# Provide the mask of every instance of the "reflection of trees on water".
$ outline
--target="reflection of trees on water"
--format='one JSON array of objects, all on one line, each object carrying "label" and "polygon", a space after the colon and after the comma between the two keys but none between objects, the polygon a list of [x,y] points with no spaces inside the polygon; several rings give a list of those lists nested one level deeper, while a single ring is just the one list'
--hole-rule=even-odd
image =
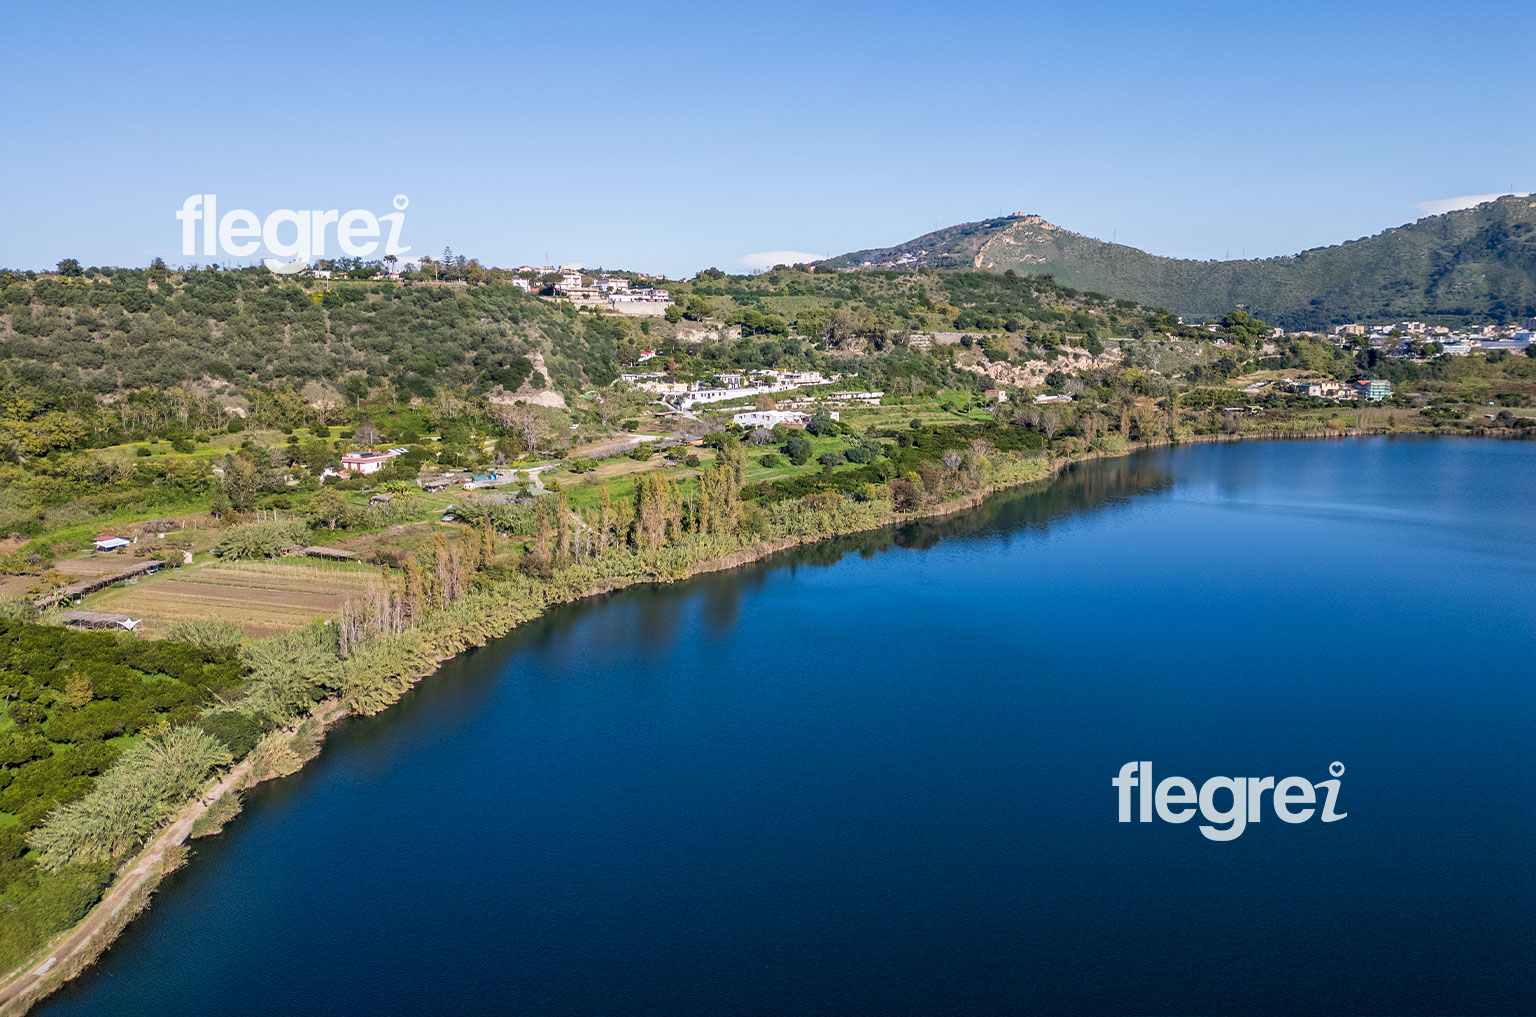
[{"label": "reflection of trees on water", "polygon": [[920,550],[930,548],[942,540],[1017,531],[1024,529],[1047,530],[1053,522],[1140,495],[1165,492],[1174,485],[1165,455],[1143,453],[1131,457],[1074,464],[1053,479],[994,496],[975,509],[951,517],[915,521],[898,528],[893,535],[896,546]]},{"label": "reflection of trees on water", "polygon": [[[532,646],[547,651],[602,653],[597,647],[622,648],[619,652],[644,656],[667,653],[676,640],[694,634],[728,631],[736,625],[745,597],[762,587],[777,570],[833,566],[852,553],[866,559],[894,548],[924,550],[946,540],[1044,530],[1058,520],[1127,500],[1132,496],[1165,491],[1174,484],[1165,454],[1153,453],[1075,464],[1053,479],[993,496],[977,508],[941,519],[918,520],[895,527],[854,534],[796,548],[736,569],[702,575],[681,584],[632,587],[614,594],[552,609],[545,616],[506,637],[507,647]],[[690,611],[697,611],[697,625],[690,624]]]},{"label": "reflection of trees on water", "polygon": [[1052,522],[1142,495],[1168,491],[1174,483],[1165,450],[1138,453],[1130,457],[1073,464],[1055,478],[995,495],[976,508],[943,518],[915,520],[899,526],[844,536],[784,552],[745,568],[693,581],[723,595],[729,589],[751,588],[762,583],[768,573],[779,568],[822,567],[836,564],[851,553],[866,559],[894,547],[919,550],[931,548],[942,540],[1012,532],[1022,529],[1047,530]]}]

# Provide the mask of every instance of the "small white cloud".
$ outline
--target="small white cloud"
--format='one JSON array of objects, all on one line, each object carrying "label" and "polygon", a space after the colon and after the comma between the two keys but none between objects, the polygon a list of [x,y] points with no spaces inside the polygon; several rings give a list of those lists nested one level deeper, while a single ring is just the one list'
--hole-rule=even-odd
[{"label": "small white cloud", "polygon": [[825,259],[823,255],[795,251],[779,250],[747,254],[736,260],[738,264],[750,270],[767,270],[778,264],[790,265],[800,263],[809,263]]},{"label": "small white cloud", "polygon": [[1449,212],[1470,208],[1508,195],[1528,196],[1528,192],[1501,192],[1495,193],[1467,195],[1431,200],[1418,203],[1415,207],[1426,216],[1443,214]]}]

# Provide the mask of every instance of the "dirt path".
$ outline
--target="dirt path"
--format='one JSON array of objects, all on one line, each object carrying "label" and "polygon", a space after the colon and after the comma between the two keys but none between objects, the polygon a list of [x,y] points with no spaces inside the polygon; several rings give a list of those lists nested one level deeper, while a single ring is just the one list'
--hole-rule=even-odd
[{"label": "dirt path", "polygon": [[[167,850],[185,842],[194,824],[215,801],[243,785],[252,768],[253,758],[248,756],[195,800],[186,805],[175,820],[142,847],[126,872],[118,876],[109,890],[84,919],[55,943],[43,959],[10,973],[0,985],[0,1013],[15,1013],[10,1004],[25,997],[51,973],[68,967],[68,962],[85,953],[88,964],[94,954],[105,948],[120,930],[117,918],[147,884],[159,874]],[[326,728],[345,713],[339,701],[329,700],[318,705],[311,717]],[[21,1004],[24,1011],[34,1000],[27,1000]]]},{"label": "dirt path", "polygon": [[151,877],[157,875],[167,849],[185,842],[195,821],[205,813],[212,802],[239,785],[250,771],[251,763],[249,759],[231,769],[227,775],[197,800],[187,805],[175,821],[152,839],[140,852],[131,868],[117,879],[110,889],[87,917],[51,949],[41,962],[15,974],[0,988],[0,1009],[32,988],[48,974],[89,947],[106,926],[114,919]]}]

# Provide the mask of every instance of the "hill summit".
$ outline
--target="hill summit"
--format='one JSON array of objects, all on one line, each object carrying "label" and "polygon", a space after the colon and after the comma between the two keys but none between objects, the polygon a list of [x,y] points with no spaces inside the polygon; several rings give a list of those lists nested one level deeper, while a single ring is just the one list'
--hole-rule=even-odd
[{"label": "hill summit", "polygon": [[829,268],[974,268],[1052,276],[1059,284],[1133,300],[1193,318],[1215,318],[1239,306],[1289,329],[1320,328],[1332,323],[1395,318],[1433,318],[1447,323],[1502,322],[1536,314],[1536,196],[1507,196],[1475,207],[1432,216],[1364,238],[1283,257],[1221,261],[1201,261],[1169,258],[1075,233],[1035,215],[1022,213],[944,228],[896,246],[852,252],[821,263]]}]

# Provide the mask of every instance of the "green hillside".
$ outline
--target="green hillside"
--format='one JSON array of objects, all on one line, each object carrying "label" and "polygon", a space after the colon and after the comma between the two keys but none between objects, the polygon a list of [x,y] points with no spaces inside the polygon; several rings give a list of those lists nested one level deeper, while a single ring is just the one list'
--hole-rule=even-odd
[{"label": "green hillside", "polygon": [[1082,290],[1099,291],[1194,318],[1215,318],[1242,304],[1260,317],[1291,329],[1315,328],[1346,321],[1418,318],[1445,323],[1501,322],[1536,314],[1536,198],[1510,196],[1469,209],[1433,216],[1362,239],[1270,259],[1207,262],[1166,258],[1070,232],[1033,215],[1019,215],[959,225],[931,233],[895,247],[852,252],[822,264],[832,268],[889,267],[977,268],[1052,276],[1059,283]]}]

